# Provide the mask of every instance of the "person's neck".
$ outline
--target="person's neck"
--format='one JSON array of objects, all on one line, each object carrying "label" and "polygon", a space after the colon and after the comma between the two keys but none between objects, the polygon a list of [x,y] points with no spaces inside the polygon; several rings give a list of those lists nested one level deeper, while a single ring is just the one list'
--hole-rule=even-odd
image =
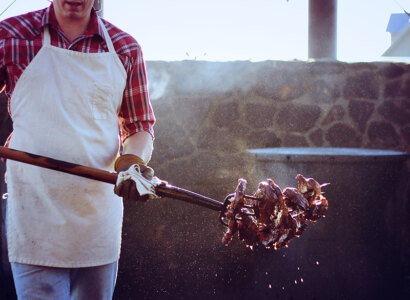
[{"label": "person's neck", "polygon": [[84,33],[86,29],[89,22],[90,18],[89,18],[85,20],[80,20],[60,18],[56,15],[58,23],[60,27],[70,42],[72,41],[80,35]]}]

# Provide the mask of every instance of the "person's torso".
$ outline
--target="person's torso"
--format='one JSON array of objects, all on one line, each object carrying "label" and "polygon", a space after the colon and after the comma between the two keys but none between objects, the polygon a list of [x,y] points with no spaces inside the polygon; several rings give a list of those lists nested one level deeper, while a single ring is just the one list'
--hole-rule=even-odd
[{"label": "person's torso", "polygon": [[[117,115],[120,107],[126,80],[126,72],[114,49],[107,31],[104,35],[110,52],[96,53],[84,53],[56,47],[50,44],[50,37],[46,27],[44,37],[43,46],[19,78],[10,101],[10,111],[13,122],[13,133],[9,147],[66,161],[112,171],[114,162],[119,150],[119,132]],[[9,259],[14,262],[64,267],[77,267],[99,265],[112,262],[118,259],[122,218],[122,204],[120,199],[113,194],[113,186],[106,184],[11,161],[7,161],[7,174],[9,197],[8,217]]]}]

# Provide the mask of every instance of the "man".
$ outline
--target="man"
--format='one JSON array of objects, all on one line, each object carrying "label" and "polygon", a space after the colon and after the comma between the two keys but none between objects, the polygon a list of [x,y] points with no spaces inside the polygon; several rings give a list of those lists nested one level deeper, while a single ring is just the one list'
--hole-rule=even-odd
[{"label": "man", "polygon": [[[5,90],[9,98],[9,111],[13,121],[13,132],[8,142],[9,147],[62,160],[112,171],[141,170],[148,179],[152,178],[153,170],[145,166],[150,159],[153,147],[153,125],[155,120],[149,99],[144,62],[140,47],[133,38],[106,21],[99,18],[93,8],[94,0],[55,0],[48,8],[3,21],[0,25],[0,84]],[[123,206],[121,200],[114,194],[110,185],[7,160],[8,202],[8,250],[18,297],[24,299],[112,299],[120,248]],[[125,198],[141,199],[133,181],[127,180],[129,176],[118,176],[122,181],[117,183],[116,193]],[[121,129],[123,156],[118,156],[120,146],[119,135]]]}]

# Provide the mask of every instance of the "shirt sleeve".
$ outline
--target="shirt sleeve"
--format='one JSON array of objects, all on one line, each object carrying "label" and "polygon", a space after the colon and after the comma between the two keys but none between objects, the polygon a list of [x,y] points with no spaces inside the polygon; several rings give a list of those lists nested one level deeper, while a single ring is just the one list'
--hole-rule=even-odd
[{"label": "shirt sleeve", "polygon": [[127,75],[127,80],[124,92],[123,99],[119,115],[121,126],[121,133],[123,141],[128,137],[137,132],[144,131],[149,132],[154,139],[154,133],[153,126],[155,122],[155,118],[150,100],[149,95],[145,64],[141,48],[139,46],[136,50],[132,52],[132,56],[128,56],[126,65]]},{"label": "shirt sleeve", "polygon": [[4,40],[0,40],[0,93],[4,91],[6,84],[6,78],[5,61],[5,57]]}]

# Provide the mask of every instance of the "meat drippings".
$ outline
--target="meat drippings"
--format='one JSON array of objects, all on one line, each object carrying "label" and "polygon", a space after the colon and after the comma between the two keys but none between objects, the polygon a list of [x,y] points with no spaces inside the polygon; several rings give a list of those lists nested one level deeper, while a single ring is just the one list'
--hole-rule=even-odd
[{"label": "meat drippings", "polygon": [[298,174],[296,177],[298,184],[297,188],[287,187],[282,191],[280,187],[271,179],[267,179],[258,184],[258,188],[252,197],[257,199],[247,200],[245,195],[247,181],[242,178],[238,180],[238,184],[233,199],[227,207],[222,217],[228,225],[228,227],[221,241],[227,246],[230,242],[237,231],[238,233],[238,238],[248,246],[252,246],[261,244],[267,248],[273,248],[276,250],[287,246],[292,239],[301,235],[306,228],[308,221],[314,222],[324,216],[328,208],[328,201],[323,195],[321,190],[326,184],[320,185],[317,181],[312,178],[306,178],[302,175]]}]

